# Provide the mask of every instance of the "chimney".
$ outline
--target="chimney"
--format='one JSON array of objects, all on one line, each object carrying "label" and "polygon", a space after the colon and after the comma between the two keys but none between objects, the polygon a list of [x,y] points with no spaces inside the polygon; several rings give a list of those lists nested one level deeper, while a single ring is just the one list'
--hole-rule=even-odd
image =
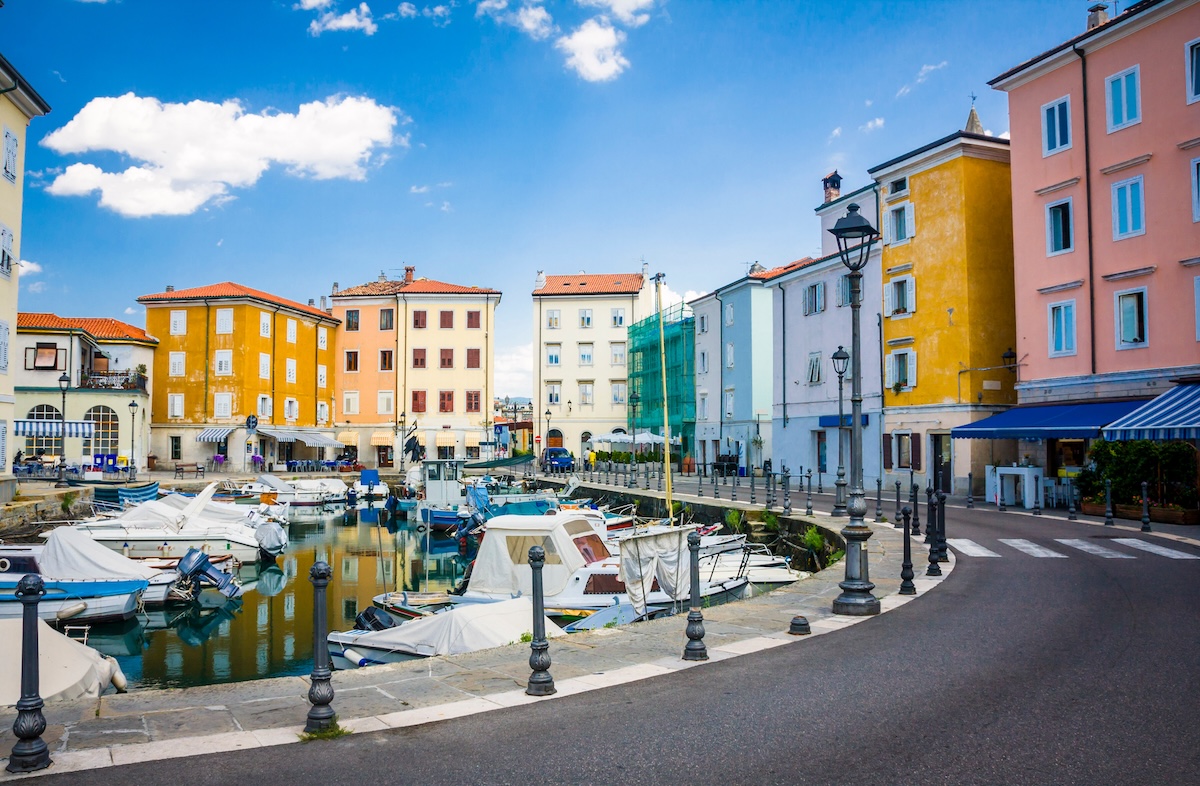
[{"label": "chimney", "polygon": [[334,281],[332,285],[332,290],[331,294],[335,296],[338,292],[339,288],[338,282]]},{"label": "chimney", "polygon": [[414,281],[415,268],[414,266],[405,266],[405,271],[404,284],[410,284]]},{"label": "chimney", "polygon": [[307,303],[309,307],[315,307],[315,299],[311,298],[310,298]]},{"label": "chimney", "polygon": [[382,269],[377,280],[380,282],[386,282],[387,278],[386,274]]},{"label": "chimney", "polygon": [[542,270],[538,270],[537,275],[535,281],[535,289],[541,289],[545,287],[547,282],[545,274]]},{"label": "chimney", "polygon": [[1108,6],[1103,3],[1098,3],[1088,8],[1087,30],[1091,30],[1108,22],[1109,18],[1107,11]]},{"label": "chimney", "polygon": [[174,285],[167,285],[165,289],[166,292],[173,292],[176,290],[175,289]]},{"label": "chimney", "polygon": [[824,193],[825,203],[829,203],[839,198],[841,194],[841,187],[842,179],[836,170],[835,170],[822,179]]},{"label": "chimney", "polygon": [[320,310],[325,311],[327,310],[327,305],[326,296],[321,295],[320,298]]},{"label": "chimney", "polygon": [[642,275],[645,280],[649,280],[649,267],[647,262],[643,261],[642,264]]}]

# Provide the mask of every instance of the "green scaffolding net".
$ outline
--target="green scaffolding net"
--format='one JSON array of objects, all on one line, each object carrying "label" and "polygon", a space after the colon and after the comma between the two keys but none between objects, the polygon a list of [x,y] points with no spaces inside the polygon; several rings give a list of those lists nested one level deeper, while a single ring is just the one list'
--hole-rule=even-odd
[{"label": "green scaffolding net", "polygon": [[662,436],[664,431],[662,374],[664,350],[667,379],[667,409],[673,443],[679,445],[672,452],[680,451],[683,457],[691,456],[695,430],[695,320],[690,307],[681,303],[662,311],[662,343],[660,337],[659,316],[657,312],[628,328],[628,377],[630,430],[636,433],[647,431]]}]

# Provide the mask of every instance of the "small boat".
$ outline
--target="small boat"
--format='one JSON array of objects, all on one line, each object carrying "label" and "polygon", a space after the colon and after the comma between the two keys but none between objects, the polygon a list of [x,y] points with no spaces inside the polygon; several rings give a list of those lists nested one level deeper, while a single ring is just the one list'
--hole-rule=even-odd
[{"label": "small boat", "polygon": [[356,499],[386,499],[389,495],[389,486],[380,480],[378,470],[362,470],[359,479],[353,484],[352,491]]},{"label": "small boat", "polygon": [[308,478],[286,481],[272,474],[262,474],[254,481],[237,486],[235,493],[264,501],[287,503],[293,506],[317,506],[346,501],[348,490],[346,483],[338,478]]},{"label": "small boat", "polygon": [[[43,578],[46,593],[38,604],[38,614],[43,620],[62,621],[68,620],[89,622],[118,621],[130,619],[137,611],[148,582],[144,579],[105,579],[97,580]],[[0,619],[19,619],[23,612],[21,603],[15,594],[18,582],[25,574],[37,572],[36,557],[31,553],[21,555],[22,547],[7,546],[0,560]]]},{"label": "small boat", "polygon": [[[115,659],[103,655],[95,650],[60,633],[43,621],[38,624],[38,647],[40,668],[39,693],[44,702],[72,700],[84,697],[97,697],[112,687],[124,692],[127,681]],[[21,683],[22,619],[0,619],[0,661],[14,665],[0,670],[0,706],[12,706],[21,698]]]}]

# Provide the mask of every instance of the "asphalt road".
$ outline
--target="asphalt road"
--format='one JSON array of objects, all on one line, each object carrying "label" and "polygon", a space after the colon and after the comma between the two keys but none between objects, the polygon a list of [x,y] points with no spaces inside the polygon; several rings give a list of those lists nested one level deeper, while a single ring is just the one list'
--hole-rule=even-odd
[{"label": "asphalt road", "polygon": [[[795,646],[788,646],[634,684],[422,727],[352,736],[332,742],[285,746],[56,776],[45,783],[172,784],[330,784],[636,783],[641,784],[1200,784],[1200,560],[1175,560],[1107,540],[1135,535],[1078,523],[978,511],[949,510],[949,537],[969,539],[1000,557],[959,556],[955,572],[935,591],[875,620]],[[1136,558],[1106,559],[1057,542],[1057,538],[1083,540]],[[999,540],[1025,539],[1066,558],[1037,558]],[[1199,555],[1199,549],[1150,538],[1139,539]]]}]

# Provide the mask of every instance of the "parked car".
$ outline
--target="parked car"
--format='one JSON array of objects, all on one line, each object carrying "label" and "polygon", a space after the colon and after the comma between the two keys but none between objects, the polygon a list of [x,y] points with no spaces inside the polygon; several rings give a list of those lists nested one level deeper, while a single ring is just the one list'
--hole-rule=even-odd
[{"label": "parked car", "polygon": [[551,447],[543,450],[540,462],[541,466],[543,472],[558,471],[573,471],[575,467],[575,461],[573,456],[567,448],[557,447]]}]

